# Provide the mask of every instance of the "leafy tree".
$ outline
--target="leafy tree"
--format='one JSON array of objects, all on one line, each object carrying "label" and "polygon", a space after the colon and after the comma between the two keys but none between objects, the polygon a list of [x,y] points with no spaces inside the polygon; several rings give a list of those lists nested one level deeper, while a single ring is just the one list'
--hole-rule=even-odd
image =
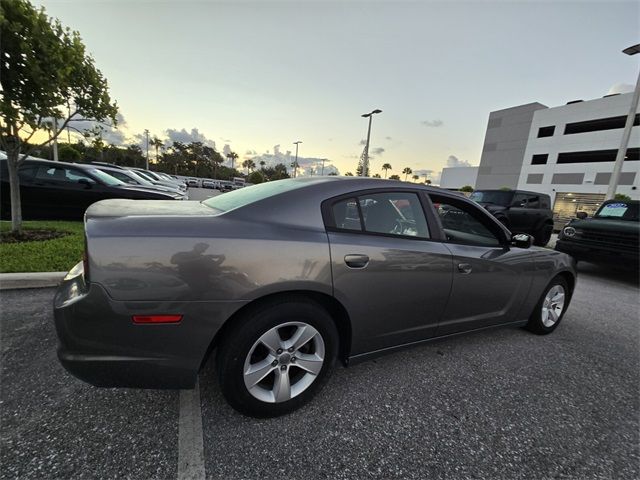
[{"label": "leafy tree", "polygon": [[620,193],[616,193],[614,196],[614,200],[625,201],[630,201],[632,200],[630,196]]},{"label": "leafy tree", "polygon": [[261,167],[261,170],[264,171],[264,166],[265,168],[266,162],[263,160],[262,159],[259,163]]},{"label": "leafy tree", "polygon": [[392,170],[392,168],[391,164],[387,163],[386,163],[381,166],[382,170],[384,170],[385,174],[385,180],[387,177],[388,170]]},{"label": "leafy tree", "polygon": [[264,168],[262,172],[264,176],[270,180],[277,180],[281,179],[290,178],[285,165],[280,163],[272,167],[268,167]]},{"label": "leafy tree", "polygon": [[381,178],[381,175],[377,173],[375,174],[374,174],[372,178]]},{"label": "leafy tree", "polygon": [[431,185],[432,183],[433,182],[429,179],[426,179],[424,183],[427,185]]},{"label": "leafy tree", "polygon": [[471,193],[475,190],[474,189],[473,187],[469,185],[465,185],[459,189],[459,191],[467,193]]},{"label": "leafy tree", "polygon": [[263,174],[259,171],[253,171],[247,178],[248,183],[257,184],[262,183],[264,180]]},{"label": "leafy tree", "polygon": [[58,149],[58,157],[60,161],[71,162],[78,162],[82,156],[80,152],[72,146],[68,144],[61,144]]},{"label": "leafy tree", "polygon": [[349,172],[347,172],[343,175],[346,176],[354,176],[353,173]]},{"label": "leafy tree", "polygon": [[116,123],[117,106],[110,98],[107,81],[96,67],[93,58],[86,52],[79,33],[63,27],[58,20],[48,17],[43,9],[37,10],[26,0],[0,0],[0,85],[2,92],[0,100],[0,146],[6,151],[10,185],[12,232],[20,234],[22,227],[22,215],[18,173],[19,165],[37,145],[28,143],[43,126],[43,119],[52,118],[55,126],[49,138],[38,145],[46,145],[62,133],[72,119],[79,117],[100,122],[109,121]]},{"label": "leafy tree", "polygon": [[390,176],[389,175],[389,179],[396,180],[400,180],[400,176],[395,174]]},{"label": "leafy tree", "polygon": [[339,174],[335,171],[333,171],[327,174],[329,176],[336,176]]},{"label": "leafy tree", "polygon": [[412,173],[412,169],[409,167],[405,167],[402,172],[404,175],[405,173],[405,182],[407,179],[408,175]]},{"label": "leafy tree", "polygon": [[412,177],[412,178],[414,181],[414,183],[420,178],[419,175],[415,174]]}]

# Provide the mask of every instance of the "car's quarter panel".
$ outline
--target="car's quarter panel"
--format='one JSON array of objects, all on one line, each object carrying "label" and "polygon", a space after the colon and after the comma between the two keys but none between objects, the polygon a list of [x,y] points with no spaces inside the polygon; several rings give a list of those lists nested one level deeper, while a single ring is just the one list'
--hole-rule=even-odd
[{"label": "car's quarter panel", "polygon": [[[533,257],[526,249],[464,245],[448,243],[446,245],[453,257],[453,283],[451,297],[443,318],[438,327],[437,334],[439,336],[521,320],[518,315],[521,309],[523,301],[527,298],[536,268]],[[461,265],[470,266],[469,270],[464,270]]]},{"label": "car's quarter panel", "polygon": [[[429,338],[433,335],[447,303],[451,286],[452,266],[450,253],[441,243],[425,240],[398,238],[357,233],[330,232],[328,234],[330,244],[335,298],[344,305],[350,315],[353,341],[351,355],[356,355]],[[352,268],[345,263],[345,256],[354,254],[369,256],[369,263],[363,268]]]},{"label": "car's quarter panel", "polygon": [[[196,202],[171,202],[166,206],[174,215],[168,216],[160,214],[166,203],[161,201],[135,202],[137,208],[147,208],[149,215],[126,215],[127,202],[108,201],[88,210],[86,226],[90,264],[89,268],[91,281],[102,285],[114,300],[170,300],[231,301],[252,300],[268,294],[286,290],[309,290],[331,295],[332,291],[328,244],[325,232],[320,229],[291,228],[266,222],[238,220],[231,215],[215,215],[211,209]],[[120,216],[112,217],[97,215],[98,208],[114,211],[121,207]],[[182,207],[174,207],[173,203],[179,203]]]}]

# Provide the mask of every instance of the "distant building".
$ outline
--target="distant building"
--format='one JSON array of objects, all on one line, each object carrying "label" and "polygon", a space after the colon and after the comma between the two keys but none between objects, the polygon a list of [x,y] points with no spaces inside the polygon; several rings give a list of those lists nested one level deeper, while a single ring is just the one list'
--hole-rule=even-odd
[{"label": "distant building", "polygon": [[446,189],[454,189],[456,190],[468,185],[473,187],[476,183],[479,167],[475,166],[469,166],[467,167],[449,167],[443,168],[441,175],[439,186]]},{"label": "distant building", "polygon": [[[607,96],[596,100],[570,102],[563,106],[549,108],[537,103],[497,111],[490,114],[476,185],[476,189],[506,187],[542,192],[551,196],[557,222],[561,223],[575,216],[576,211],[594,212],[605,197],[630,104],[632,93]],[[640,115],[636,114],[635,121],[617,192],[639,200],[640,168]]]}]

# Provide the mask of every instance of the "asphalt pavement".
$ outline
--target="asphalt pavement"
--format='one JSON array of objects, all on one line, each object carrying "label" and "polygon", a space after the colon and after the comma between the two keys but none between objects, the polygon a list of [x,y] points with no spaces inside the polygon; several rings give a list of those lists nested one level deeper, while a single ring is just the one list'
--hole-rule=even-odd
[{"label": "asphalt pavement", "polygon": [[[323,391],[307,406],[289,416],[261,421],[239,415],[225,403],[215,382],[213,364],[207,364],[199,379],[205,469],[207,478],[359,479],[364,478],[638,478],[640,474],[640,403],[639,399],[640,345],[638,280],[632,275],[583,264],[573,301],[561,325],[551,336],[539,337],[520,329],[501,329],[434,342],[347,368],[339,367]],[[62,370],[55,357],[56,340],[51,308],[54,289],[1,291],[0,462],[0,478],[176,478],[178,474],[178,445],[179,391],[96,389],[77,380]]]}]

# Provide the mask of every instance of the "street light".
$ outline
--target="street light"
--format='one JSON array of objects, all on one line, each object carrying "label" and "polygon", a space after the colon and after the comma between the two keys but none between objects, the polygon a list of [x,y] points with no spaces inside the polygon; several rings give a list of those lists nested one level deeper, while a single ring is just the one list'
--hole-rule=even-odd
[{"label": "street light", "polygon": [[362,169],[361,176],[365,177],[369,177],[369,157],[368,153],[369,149],[370,139],[372,120],[373,115],[376,114],[382,113],[382,110],[376,109],[371,112],[366,114],[360,115],[365,118],[369,118],[368,130],[362,164]]},{"label": "street light", "polygon": [[292,143],[296,145],[295,159],[294,164],[294,177],[295,179],[297,175],[298,161],[297,163],[298,157],[298,148],[300,143],[304,143],[301,141],[297,141]]},{"label": "street light", "polygon": [[146,140],[146,165],[145,169],[148,170],[149,170],[149,130],[147,129],[145,129],[144,134],[145,132]]},{"label": "street light", "polygon": [[324,158],[322,159],[322,163],[321,176],[325,175],[324,174],[324,169],[325,161],[328,159]]},{"label": "street light", "polygon": [[58,135],[57,128],[57,119],[54,117],[46,117],[41,120],[41,124],[47,125],[47,124],[51,125],[53,137],[53,160],[58,162],[58,144],[57,139]]},{"label": "street light", "polygon": [[[618,149],[614,166],[606,196],[606,200],[613,199],[615,196],[628,146],[630,136],[634,122],[637,109],[640,97],[640,73],[639,73],[626,122],[621,141],[620,148]],[[623,50],[623,54],[634,55],[640,52],[640,44],[636,44]]]}]

